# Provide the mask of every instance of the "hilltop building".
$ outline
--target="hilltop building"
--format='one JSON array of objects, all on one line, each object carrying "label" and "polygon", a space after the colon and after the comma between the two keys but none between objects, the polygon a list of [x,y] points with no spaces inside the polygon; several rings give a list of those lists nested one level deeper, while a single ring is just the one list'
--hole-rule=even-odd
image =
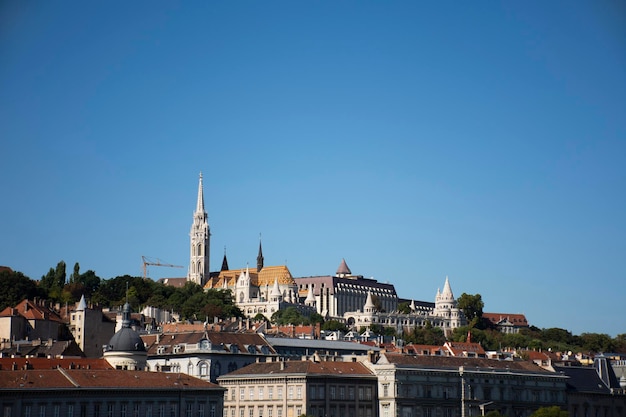
[{"label": "hilltop building", "polygon": [[346,312],[355,311],[363,306],[369,295],[374,298],[382,310],[388,312],[397,310],[398,298],[394,286],[388,283],[381,283],[374,279],[353,274],[343,258],[334,276],[320,276],[302,277],[294,279],[300,298],[307,301],[309,305],[315,306],[317,312],[326,318],[343,319]]},{"label": "hilltop building", "polygon": [[430,309],[426,307],[424,302],[418,305],[412,300],[409,306],[411,313],[401,313],[396,310],[384,311],[379,310],[373,301],[371,292],[367,292],[367,297],[362,309],[345,312],[343,317],[349,327],[354,327],[358,329],[375,325],[394,328],[398,334],[416,327],[423,327],[428,323],[435,327],[440,327],[447,336],[456,328],[466,325],[467,322],[463,313],[458,307],[448,279],[446,276],[443,291],[437,290],[434,306]]},{"label": "hilltop building", "polygon": [[527,329],[529,325],[525,315],[521,314],[499,313],[491,313],[483,312],[482,317],[490,321],[493,326],[497,328],[500,332],[509,334],[518,333],[520,329]]}]

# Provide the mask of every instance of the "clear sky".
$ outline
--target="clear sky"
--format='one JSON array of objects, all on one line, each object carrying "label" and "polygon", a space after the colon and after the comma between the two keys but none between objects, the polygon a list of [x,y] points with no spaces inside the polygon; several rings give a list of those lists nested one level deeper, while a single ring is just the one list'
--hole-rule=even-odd
[{"label": "clear sky", "polygon": [[75,262],[106,279],[125,274],[141,276],[142,254],[186,269],[151,267],[151,277],[184,276],[189,260],[189,236],[200,171],[204,177],[205,202],[211,226],[211,270],[219,269],[225,246],[231,268],[255,265],[261,232],[266,265],[287,264],[294,276],[334,274],[343,257],[354,273],[393,283],[401,297],[432,301],[448,275],[455,295],[481,293],[487,312],[524,313],[532,325],[615,335],[626,331],[626,9],[622,1],[438,2],[400,1],[220,1],[150,2],[6,1],[0,5],[0,262],[37,280],[62,259],[71,271]]}]

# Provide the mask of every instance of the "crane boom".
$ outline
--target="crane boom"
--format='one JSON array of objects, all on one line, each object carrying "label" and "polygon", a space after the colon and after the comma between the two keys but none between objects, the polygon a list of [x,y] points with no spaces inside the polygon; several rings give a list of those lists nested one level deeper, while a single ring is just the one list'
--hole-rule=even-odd
[{"label": "crane boom", "polygon": [[172,267],[179,268],[183,268],[183,266],[166,263],[163,262],[159,259],[154,260],[145,256],[142,256],[143,276],[143,278],[147,278],[147,266],[152,265],[150,266]]}]

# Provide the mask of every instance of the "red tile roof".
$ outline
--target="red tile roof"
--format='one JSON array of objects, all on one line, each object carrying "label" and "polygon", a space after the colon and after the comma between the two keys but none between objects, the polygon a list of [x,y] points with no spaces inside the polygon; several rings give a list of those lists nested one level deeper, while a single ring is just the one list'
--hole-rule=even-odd
[{"label": "red tile roof", "polygon": [[374,374],[360,362],[343,362],[323,361],[319,362],[307,361],[285,361],[283,362],[264,362],[254,363],[225,375],[225,377],[246,375],[285,374],[329,375],[352,375],[369,376]]},{"label": "red tile roof", "polygon": [[113,369],[111,365],[104,359],[100,358],[40,358],[34,357],[30,358],[14,357],[16,358],[4,357],[0,359],[0,372],[10,370],[16,367],[19,369],[33,369],[37,370],[54,369],[60,367],[65,369],[78,368],[99,370],[108,369]]},{"label": "red tile roof", "polygon": [[91,388],[138,389],[152,390],[157,389],[221,389],[218,385],[184,374],[178,374],[154,372],[117,370],[111,369],[104,370],[100,369],[95,370],[77,369],[68,370],[63,369],[34,370],[4,371],[0,373],[0,389],[87,389]]},{"label": "red tile roof", "polygon": [[495,325],[499,323],[504,320],[508,320],[510,322],[515,326],[522,327],[528,327],[529,325],[525,316],[526,315],[520,314],[498,313],[483,313],[482,317],[487,319]]},{"label": "red tile roof", "polygon": [[453,356],[463,356],[465,353],[470,354],[474,354],[479,356],[483,356],[487,353],[485,351],[479,343],[455,342],[446,342],[443,347]]},{"label": "red tile roof", "polygon": [[0,313],[0,317],[7,317],[19,315],[29,320],[48,320],[63,323],[63,321],[59,315],[53,310],[47,307],[39,305],[27,299],[24,299],[14,307],[7,307]]}]

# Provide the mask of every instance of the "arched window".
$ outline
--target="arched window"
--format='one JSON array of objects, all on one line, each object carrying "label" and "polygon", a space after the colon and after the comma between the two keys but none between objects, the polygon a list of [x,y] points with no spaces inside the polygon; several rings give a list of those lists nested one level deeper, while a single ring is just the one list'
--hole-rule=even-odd
[{"label": "arched window", "polygon": [[197,249],[197,256],[201,256],[203,255],[202,252],[202,245],[199,243],[198,242]]},{"label": "arched window", "polygon": [[209,374],[209,367],[207,363],[203,361],[199,363],[200,378],[201,377],[207,377]]},{"label": "arched window", "polygon": [[189,361],[187,368],[187,373],[188,375],[192,376],[194,375],[193,370],[193,364],[190,362]]},{"label": "arched window", "polygon": [[199,261],[197,265],[197,272],[200,273],[202,272],[202,265],[200,261]]}]

